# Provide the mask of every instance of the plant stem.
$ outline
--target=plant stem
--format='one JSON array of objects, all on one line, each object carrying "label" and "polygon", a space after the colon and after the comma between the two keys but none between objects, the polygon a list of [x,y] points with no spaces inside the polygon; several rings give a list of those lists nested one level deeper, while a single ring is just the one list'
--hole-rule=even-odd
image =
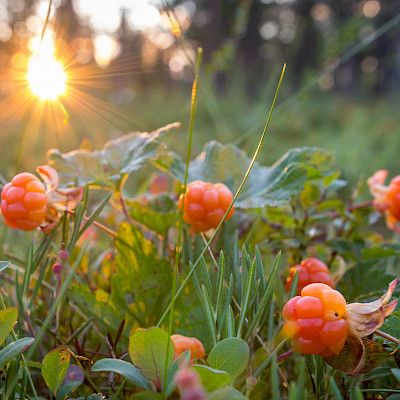
[{"label": "plant stem", "polygon": [[394,337],[380,330],[376,330],[374,333],[394,343],[398,345],[400,345],[400,339]]}]

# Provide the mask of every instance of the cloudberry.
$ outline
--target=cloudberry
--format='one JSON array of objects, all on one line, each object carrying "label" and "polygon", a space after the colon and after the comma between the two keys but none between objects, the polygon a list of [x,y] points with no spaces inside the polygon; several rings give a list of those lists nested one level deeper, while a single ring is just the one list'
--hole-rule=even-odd
[{"label": "cloudberry", "polygon": [[368,183],[370,191],[374,198],[373,205],[377,211],[385,214],[387,226],[392,229],[400,233],[400,176],[396,176],[391,180],[389,186],[385,185],[385,181],[388,175],[388,170],[379,170],[368,179]]},{"label": "cloudberry", "polygon": [[174,346],[175,357],[179,356],[179,355],[185,351],[191,351],[191,357],[190,355],[191,360],[204,358],[205,354],[205,350],[203,344],[196,338],[192,337],[188,337],[177,334],[170,336]]},{"label": "cloudberry", "polygon": [[[188,185],[185,196],[183,194],[180,196],[178,204],[179,208],[184,210],[184,220],[197,232],[204,232],[209,230],[218,226],[232,201],[233,197],[231,192],[227,186],[221,183],[212,183],[200,181],[194,181]],[[230,219],[234,213],[234,207],[232,207],[226,219]]]},{"label": "cloudberry", "polygon": [[323,283],[333,288],[334,288],[334,283],[331,276],[327,265],[318,259],[313,257],[311,257],[303,260],[299,265],[295,265],[290,268],[289,275],[286,281],[285,287],[287,291],[290,291],[296,272],[298,273],[298,279],[297,294],[300,294],[302,289],[306,286],[312,283]]},{"label": "cloudberry", "polygon": [[35,175],[28,173],[20,173],[14,177],[11,181],[4,186],[1,193],[1,210],[6,223],[10,227],[28,231],[33,230],[41,225],[45,218],[47,210],[47,196],[45,188],[41,181]]},{"label": "cloudberry", "polygon": [[293,349],[298,352],[305,354],[316,354],[324,356],[330,356],[338,353],[342,350],[347,338],[348,332],[348,324],[346,310],[346,302],[344,298],[340,293],[324,283],[312,283],[303,288],[300,296],[295,296],[286,303],[283,309],[283,315],[284,321],[283,331],[284,335],[291,339]]}]

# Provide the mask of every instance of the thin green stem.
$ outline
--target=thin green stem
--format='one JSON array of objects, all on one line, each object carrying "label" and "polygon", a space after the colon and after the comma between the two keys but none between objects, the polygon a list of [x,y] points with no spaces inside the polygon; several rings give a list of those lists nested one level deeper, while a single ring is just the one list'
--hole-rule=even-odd
[{"label": "thin green stem", "polygon": [[188,274],[173,297],[170,303],[158,322],[157,326],[161,325],[171,308],[173,303],[181,293],[191,277],[201,259],[216,236],[242,190],[254,165],[266,136],[271,119],[277,100],[279,92],[284,76],[286,69],[286,64],[284,64],[269,112],[267,118],[263,131],[253,157],[245,174],[231,202],[222,219],[216,228],[214,232],[201,252],[196,261],[193,265]]},{"label": "thin green stem", "polygon": [[[183,186],[183,202],[184,200],[189,174],[189,165],[191,157],[192,146],[194,126],[197,106],[197,93],[199,76],[202,59],[202,50],[200,47],[197,52],[197,59],[195,69],[195,76],[192,87],[191,100],[191,105],[189,121],[188,137],[188,141],[185,172]],[[180,212],[178,231],[173,272],[172,288],[171,292],[172,298],[169,309],[168,335],[171,336],[173,327],[173,322],[175,307],[178,273],[182,242],[183,230],[183,206]],[[164,372],[164,379],[162,391],[163,400],[166,398],[167,374],[168,370],[169,358],[168,356],[166,358]],[[167,355],[169,354],[171,343],[170,339],[167,342]]]}]

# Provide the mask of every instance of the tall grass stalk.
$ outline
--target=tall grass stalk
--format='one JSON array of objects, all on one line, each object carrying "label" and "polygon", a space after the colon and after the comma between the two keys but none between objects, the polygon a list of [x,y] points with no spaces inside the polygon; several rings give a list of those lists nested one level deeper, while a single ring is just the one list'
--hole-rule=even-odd
[{"label": "tall grass stalk", "polygon": [[269,110],[265,125],[261,136],[259,140],[258,144],[248,168],[231,202],[222,219],[216,228],[214,232],[203,249],[184,280],[177,291],[170,303],[158,322],[157,326],[161,325],[172,306],[190,279],[199,262],[218,233],[227,216],[232,208],[236,200],[240,194],[245,184],[254,165],[268,131],[273,112],[275,108],[281,85],[282,84],[286,69],[286,64],[284,64],[282,68],[278,83],[271,106]]},{"label": "tall grass stalk", "polygon": [[[183,195],[183,202],[185,199],[186,188],[189,176],[189,166],[191,157],[193,136],[197,105],[198,84],[203,52],[202,48],[198,48],[195,70],[195,76],[192,87],[191,98],[191,105],[189,121],[187,153],[184,180],[182,189]],[[178,271],[180,258],[183,234],[183,207],[181,208],[179,217],[178,236],[176,245],[171,294],[172,298],[169,309],[168,335],[171,336],[173,327],[173,322],[175,307],[177,284]],[[163,399],[166,399],[167,375],[169,359],[167,355],[164,370],[164,382],[162,392]],[[168,340],[167,343],[167,350],[166,354],[168,355],[172,341]]]}]

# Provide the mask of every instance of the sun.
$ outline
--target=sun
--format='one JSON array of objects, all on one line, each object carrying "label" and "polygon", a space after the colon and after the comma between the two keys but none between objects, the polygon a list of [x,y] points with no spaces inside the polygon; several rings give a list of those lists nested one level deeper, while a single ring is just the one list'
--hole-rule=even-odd
[{"label": "sun", "polygon": [[67,77],[62,64],[54,58],[54,56],[50,54],[37,55],[33,55],[30,60],[28,66],[27,78],[31,91],[41,99],[44,100],[54,100],[65,93]]}]

